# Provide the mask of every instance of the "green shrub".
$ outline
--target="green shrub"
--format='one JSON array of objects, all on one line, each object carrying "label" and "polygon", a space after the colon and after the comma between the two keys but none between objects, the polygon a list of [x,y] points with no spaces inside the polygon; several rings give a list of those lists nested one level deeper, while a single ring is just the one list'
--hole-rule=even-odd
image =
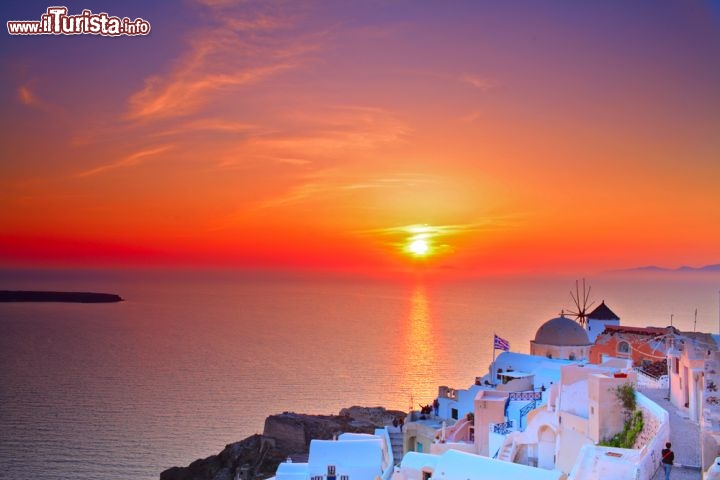
[{"label": "green shrub", "polygon": [[631,449],[633,446],[638,436],[643,429],[644,425],[643,415],[641,410],[635,410],[632,414],[629,420],[625,422],[623,430],[608,440],[601,441],[598,445],[605,446]]},{"label": "green shrub", "polygon": [[620,402],[624,409],[627,420],[636,409],[636,395],[635,389],[632,383],[629,382],[624,384],[620,385],[615,388],[615,392],[616,396]]},{"label": "green shrub", "polygon": [[644,423],[642,411],[637,410],[636,395],[635,389],[632,383],[629,382],[615,387],[615,393],[618,400],[622,406],[625,419],[623,430],[608,440],[601,441],[598,445],[622,448],[632,448],[638,436],[643,429]]}]

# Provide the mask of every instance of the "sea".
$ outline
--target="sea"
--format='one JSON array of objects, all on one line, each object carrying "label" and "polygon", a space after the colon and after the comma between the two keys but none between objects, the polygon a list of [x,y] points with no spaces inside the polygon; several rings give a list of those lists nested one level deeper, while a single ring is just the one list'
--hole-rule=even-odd
[{"label": "sea", "polygon": [[[0,270],[0,289],[31,289],[117,293],[126,300],[110,304],[34,303],[0,303],[0,479],[64,480],[101,479],[134,480],[157,479],[162,470],[217,453],[226,445],[262,431],[265,416],[286,411],[331,414],[351,405],[380,406],[406,411],[433,402],[440,384],[464,389],[486,372],[493,357],[493,334],[508,340],[513,351],[526,352],[540,324],[574,307],[569,291],[574,290],[576,278],[539,276],[441,280],[421,276],[396,280],[275,272],[172,270],[4,270]],[[604,300],[626,326],[668,326],[717,333],[720,326],[720,275],[666,273],[659,275],[599,275],[586,279],[595,305]]]}]

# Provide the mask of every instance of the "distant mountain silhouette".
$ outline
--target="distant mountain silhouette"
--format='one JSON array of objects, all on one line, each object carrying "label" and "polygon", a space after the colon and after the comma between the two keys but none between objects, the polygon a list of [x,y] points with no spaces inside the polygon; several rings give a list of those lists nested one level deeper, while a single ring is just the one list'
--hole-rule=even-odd
[{"label": "distant mountain silhouette", "polygon": [[699,267],[683,266],[674,269],[661,267],[652,265],[648,266],[637,267],[626,269],[614,270],[614,272],[687,272],[720,272],[720,264],[712,264]]}]

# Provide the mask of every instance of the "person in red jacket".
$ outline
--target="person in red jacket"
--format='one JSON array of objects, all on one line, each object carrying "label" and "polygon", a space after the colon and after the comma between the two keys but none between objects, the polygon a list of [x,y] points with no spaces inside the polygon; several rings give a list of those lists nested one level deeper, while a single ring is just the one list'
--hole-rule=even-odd
[{"label": "person in red jacket", "polygon": [[674,453],[671,449],[671,443],[667,441],[666,448],[661,451],[662,458],[661,460],[665,473],[665,480],[670,480],[670,472],[672,468],[674,460]]}]

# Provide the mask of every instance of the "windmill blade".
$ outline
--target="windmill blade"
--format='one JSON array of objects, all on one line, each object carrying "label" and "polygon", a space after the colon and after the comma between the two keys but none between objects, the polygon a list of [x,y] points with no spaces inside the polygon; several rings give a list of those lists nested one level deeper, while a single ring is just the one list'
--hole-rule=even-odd
[{"label": "windmill blade", "polygon": [[[579,293],[579,291],[573,292],[571,289],[570,294],[572,299],[578,311],[580,310]],[[578,288],[577,284],[577,280],[576,283],[576,289]]]},{"label": "windmill blade", "polygon": [[575,290],[570,290],[570,295],[575,307],[575,310],[568,310],[568,314],[573,317],[584,327],[587,325],[588,311],[595,303],[594,301],[590,301],[591,290],[591,286],[587,284],[584,278],[582,280],[583,287],[581,293],[580,288],[580,281],[576,279],[575,284]]},{"label": "windmill blade", "polygon": [[[591,289],[593,287],[589,286],[588,287],[587,292],[585,296],[584,302],[586,305],[590,297]],[[583,283],[585,286],[585,281],[583,278]]]}]

